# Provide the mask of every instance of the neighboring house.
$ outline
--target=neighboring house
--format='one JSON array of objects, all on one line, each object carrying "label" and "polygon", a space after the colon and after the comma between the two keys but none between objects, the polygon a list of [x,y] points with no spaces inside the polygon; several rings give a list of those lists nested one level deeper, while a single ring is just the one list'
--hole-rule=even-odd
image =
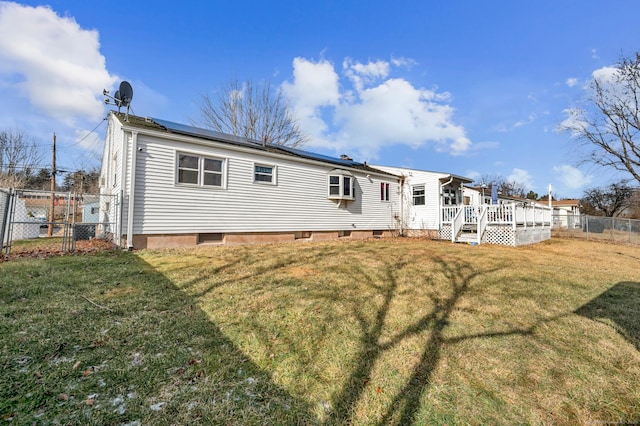
[{"label": "neighboring house", "polygon": [[463,205],[463,184],[472,183],[472,179],[447,173],[376,165],[372,165],[372,167],[400,176],[402,190],[400,196],[401,207],[399,213],[403,234],[410,236],[427,236],[437,239],[441,226],[441,213],[443,207]]},{"label": "neighboring house", "polygon": [[82,214],[81,221],[84,223],[96,223],[100,221],[99,213],[100,211],[100,197],[91,195],[84,195],[81,202]]},{"label": "neighboring house", "polygon": [[[551,204],[553,209],[554,223],[554,227],[569,228],[573,228],[580,227],[580,217],[581,213],[580,210],[581,204],[580,200],[574,199],[556,200],[552,200]],[[539,200],[540,203],[548,203],[548,197],[544,197]]]},{"label": "neighboring house", "polygon": [[271,241],[316,240],[339,238],[363,238],[395,235],[399,227],[400,208],[399,177],[392,174],[346,158],[339,159],[290,148],[262,143],[216,132],[157,119],[143,118],[111,112],[109,118],[101,171],[101,193],[107,195],[123,195],[118,209],[111,208],[111,213],[100,212],[101,216],[120,216],[107,219],[117,225],[114,234],[126,237],[127,248],[153,248],[214,243],[241,243]]}]

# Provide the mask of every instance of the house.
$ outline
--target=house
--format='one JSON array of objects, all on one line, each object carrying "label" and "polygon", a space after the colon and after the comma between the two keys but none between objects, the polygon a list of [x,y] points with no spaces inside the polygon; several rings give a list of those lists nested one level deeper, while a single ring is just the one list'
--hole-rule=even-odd
[{"label": "house", "polygon": [[84,223],[96,223],[100,221],[99,215],[100,205],[100,197],[92,195],[84,195],[82,199],[81,206],[82,212],[81,221]]},{"label": "house", "polygon": [[495,204],[491,188],[476,188],[464,186],[471,183],[472,179],[452,174],[376,165],[374,167],[401,176],[401,207],[400,214],[402,230],[407,236],[422,235],[456,242],[485,243],[515,246],[530,244],[551,238],[551,211],[548,207],[534,201],[495,194]]},{"label": "house", "polygon": [[[554,227],[565,228],[573,228],[580,227],[580,219],[581,211],[580,213],[581,202],[577,199],[552,200],[551,203],[553,210]],[[548,196],[545,196],[538,200],[542,203],[548,203]]]},{"label": "house", "polygon": [[426,236],[432,238],[438,238],[441,227],[441,213],[443,207],[463,205],[463,186],[472,182],[472,179],[447,173],[378,165],[371,165],[376,168],[401,177],[400,207],[399,216],[403,234],[410,236]]},{"label": "house", "polygon": [[400,176],[349,159],[335,158],[286,147],[268,144],[163,120],[139,117],[110,112],[100,177],[101,194],[121,198],[100,206],[100,217],[115,225],[109,232],[126,239],[127,248],[155,248],[215,243],[235,244],[257,242],[382,237],[394,235],[398,229],[401,204],[399,194]]}]

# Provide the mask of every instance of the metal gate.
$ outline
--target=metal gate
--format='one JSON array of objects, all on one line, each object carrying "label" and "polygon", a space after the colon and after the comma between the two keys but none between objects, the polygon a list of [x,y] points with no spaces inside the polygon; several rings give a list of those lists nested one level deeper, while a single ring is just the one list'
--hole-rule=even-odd
[{"label": "metal gate", "polygon": [[0,252],[3,252],[5,247],[5,235],[8,229],[9,221],[9,209],[11,190],[0,189]]},{"label": "metal gate", "polygon": [[31,246],[36,249],[40,246],[55,247],[64,252],[75,251],[77,241],[100,239],[109,241],[116,247],[120,247],[121,241],[119,237],[120,232],[118,211],[120,200],[118,196],[81,194],[66,192],[54,192],[12,189],[14,190],[0,190],[0,222],[4,223],[0,231],[0,239],[4,253],[9,254],[13,248],[21,247],[28,251]]}]

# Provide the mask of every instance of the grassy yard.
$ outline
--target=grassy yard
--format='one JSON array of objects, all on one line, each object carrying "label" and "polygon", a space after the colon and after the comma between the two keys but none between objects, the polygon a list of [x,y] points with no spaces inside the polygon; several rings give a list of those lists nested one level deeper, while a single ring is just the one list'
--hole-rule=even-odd
[{"label": "grassy yard", "polygon": [[0,366],[0,414],[6,423],[119,424],[444,424],[563,424],[640,421],[640,247],[563,239],[526,247],[471,246],[412,239],[395,239],[360,242],[307,243],[259,246],[217,247],[156,251],[95,253],[39,259],[22,258],[0,264]]}]

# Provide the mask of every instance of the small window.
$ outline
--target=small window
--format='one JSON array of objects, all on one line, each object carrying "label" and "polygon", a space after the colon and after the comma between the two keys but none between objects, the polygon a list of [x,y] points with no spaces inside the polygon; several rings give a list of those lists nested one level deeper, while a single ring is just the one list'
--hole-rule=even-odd
[{"label": "small window", "polygon": [[389,201],[390,199],[390,184],[388,183],[381,182],[380,185],[380,200],[383,201]]},{"label": "small window", "polygon": [[223,187],[223,175],[224,161],[221,159],[212,158],[188,154],[177,154],[177,183],[213,187]]},{"label": "small window", "polygon": [[340,195],[340,176],[329,176],[329,195],[330,197],[334,196],[339,197]]},{"label": "small window", "polygon": [[222,186],[222,160],[217,159],[203,158],[203,185],[212,186]]},{"label": "small window", "polygon": [[185,155],[180,154],[178,158],[178,183],[198,184],[199,166],[199,157],[195,156]]},{"label": "small window", "polygon": [[99,213],[99,208],[97,207],[91,207],[90,212],[90,214],[94,215]]},{"label": "small window", "polygon": [[349,200],[355,199],[355,178],[348,172],[340,170],[334,170],[328,177],[328,198],[342,200],[342,199]]},{"label": "small window", "polygon": [[352,182],[352,178],[348,176],[344,176],[343,179],[343,194],[345,198],[351,198],[352,196],[353,187]]},{"label": "small window", "polygon": [[275,166],[259,165],[254,165],[254,181],[256,182],[275,183],[274,174],[275,170]]},{"label": "small window", "polygon": [[413,195],[413,205],[425,205],[425,186],[423,185],[417,185],[412,187]]}]

